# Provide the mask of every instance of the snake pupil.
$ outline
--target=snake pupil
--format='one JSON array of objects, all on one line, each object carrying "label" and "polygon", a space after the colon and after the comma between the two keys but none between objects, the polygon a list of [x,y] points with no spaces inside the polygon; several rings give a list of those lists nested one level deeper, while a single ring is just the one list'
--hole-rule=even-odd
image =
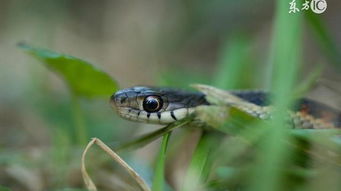
[{"label": "snake pupil", "polygon": [[145,98],[143,102],[143,109],[148,112],[155,112],[159,111],[162,107],[163,103],[161,98],[158,96],[149,96]]}]

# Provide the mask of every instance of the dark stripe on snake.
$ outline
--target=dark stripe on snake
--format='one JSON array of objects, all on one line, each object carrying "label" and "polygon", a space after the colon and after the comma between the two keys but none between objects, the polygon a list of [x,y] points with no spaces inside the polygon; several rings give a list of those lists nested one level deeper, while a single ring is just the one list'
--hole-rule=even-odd
[{"label": "dark stripe on snake", "polygon": [[175,116],[173,111],[170,112],[172,118],[175,120],[177,120],[177,118]]}]

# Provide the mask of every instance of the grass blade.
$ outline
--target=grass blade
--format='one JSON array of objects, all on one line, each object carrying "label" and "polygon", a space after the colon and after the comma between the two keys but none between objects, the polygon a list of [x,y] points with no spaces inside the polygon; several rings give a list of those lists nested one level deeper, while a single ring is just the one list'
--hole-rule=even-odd
[{"label": "grass blade", "polygon": [[240,78],[248,75],[242,75],[245,71],[249,62],[246,59],[248,54],[249,48],[249,42],[247,38],[241,35],[236,35],[223,43],[222,51],[218,65],[217,71],[213,80],[213,85],[220,88],[225,89],[232,89],[237,87],[240,88],[241,82],[245,83],[245,78]]},{"label": "grass blade", "polygon": [[164,189],[164,180],[165,180],[164,176],[165,172],[164,173],[165,165],[166,153],[170,136],[171,136],[171,131],[163,136],[163,140],[162,141],[161,146],[156,162],[157,162],[156,165],[154,177],[152,185],[152,191],[163,191]]},{"label": "grass blade", "polygon": [[187,119],[183,120],[173,123],[170,124],[165,127],[162,128],[148,134],[144,135],[143,136],[132,141],[124,144],[118,147],[116,150],[119,151],[134,149],[145,146],[147,144],[168,133],[177,128],[182,127],[189,123],[191,121],[191,117]]},{"label": "grass blade", "polygon": [[328,57],[331,62],[332,63],[340,69],[341,69],[341,54],[340,50],[334,42],[336,41],[331,37],[330,33],[327,29],[327,28],[322,21],[320,15],[318,15],[312,12],[308,12],[305,16],[313,31],[318,40],[318,41],[321,45],[322,49]]},{"label": "grass blade", "polygon": [[192,159],[188,168],[187,173],[184,180],[183,187],[180,189],[183,191],[194,191],[203,189],[204,183],[207,179],[211,168],[211,155],[220,140],[216,133],[214,132],[208,132],[204,131],[194,152]]},{"label": "grass blade", "polygon": [[[280,190],[285,184],[282,179],[283,175],[283,169],[285,169],[290,153],[287,144],[284,143],[290,139],[289,130],[285,125],[285,118],[287,115],[287,109],[291,106],[293,87],[297,77],[298,69],[300,64],[301,42],[301,14],[288,14],[288,1],[277,0],[277,7],[274,25],[272,51],[273,55],[270,55],[273,64],[272,79],[272,92],[274,103],[274,108],[277,108],[273,113],[273,118],[270,122],[269,130],[266,135],[259,148],[257,155],[257,162],[254,166],[254,169],[249,190],[266,191]],[[296,1],[298,5],[302,1]]]}]

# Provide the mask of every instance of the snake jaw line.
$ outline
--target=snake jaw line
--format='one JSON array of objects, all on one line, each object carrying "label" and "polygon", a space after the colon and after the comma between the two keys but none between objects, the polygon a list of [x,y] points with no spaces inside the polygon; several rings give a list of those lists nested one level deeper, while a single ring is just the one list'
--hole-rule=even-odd
[{"label": "snake jaw line", "polygon": [[129,120],[140,122],[142,122],[147,121],[148,123],[157,124],[168,124],[185,118],[191,114],[195,110],[192,108],[183,108],[170,111],[149,113],[145,111],[141,111],[134,109],[133,109],[126,107],[116,107],[117,112],[120,116]]}]

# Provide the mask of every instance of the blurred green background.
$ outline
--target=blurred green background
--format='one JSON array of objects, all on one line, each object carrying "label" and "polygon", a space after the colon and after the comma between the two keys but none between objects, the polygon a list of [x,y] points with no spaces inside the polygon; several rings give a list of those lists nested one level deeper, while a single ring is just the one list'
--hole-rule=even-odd
[{"label": "blurred green background", "polygon": [[[289,15],[289,0],[280,6],[274,1],[259,0],[239,1],[217,0],[208,1],[200,0],[123,1],[113,0],[92,1],[88,0],[0,0],[0,185],[0,189],[36,191],[45,190],[79,190],[84,187],[79,169],[81,152],[85,145],[78,137],[76,116],[80,114],[81,122],[85,128],[86,138],[97,137],[110,145],[115,145],[156,129],[157,126],[129,122],[119,118],[110,106],[109,99],[88,99],[80,98],[75,102],[63,80],[16,46],[17,42],[26,42],[36,46],[75,56],[88,61],[109,74],[116,80],[121,88],[137,85],[161,85],[187,88],[190,83],[205,83],[228,89],[272,89],[273,61],[276,56],[276,45],[281,39],[281,32],[273,32],[278,30],[284,33],[294,25],[298,27],[296,41],[288,46],[298,52],[297,65],[297,87],[304,86],[304,95],[337,108],[341,108],[341,77],[340,73],[341,63],[340,51],[341,37],[341,2],[336,0],[327,0],[328,8],[323,14],[319,15],[307,11]],[[107,161],[103,153],[99,152],[88,159],[95,179],[103,190],[135,190],[133,182],[122,170]],[[177,140],[186,139],[182,150],[170,149],[173,154],[166,166],[168,184],[167,189],[175,188],[180,180],[198,138],[198,133],[190,131],[172,135]],[[157,140],[149,145],[123,156],[150,184],[152,177],[154,160],[160,144]],[[230,174],[233,169],[217,169],[217,175],[229,180],[228,187],[232,190],[238,190],[239,186]],[[329,185],[324,182],[304,189],[319,189],[319,185]],[[292,61],[291,55],[283,56],[281,62]],[[278,18],[281,12],[290,19],[284,21]],[[302,20],[297,23],[291,23],[291,17],[298,17]],[[340,162],[336,167],[337,176],[340,181]],[[330,188],[340,189],[332,182]],[[309,80],[308,86],[303,84]]]}]

